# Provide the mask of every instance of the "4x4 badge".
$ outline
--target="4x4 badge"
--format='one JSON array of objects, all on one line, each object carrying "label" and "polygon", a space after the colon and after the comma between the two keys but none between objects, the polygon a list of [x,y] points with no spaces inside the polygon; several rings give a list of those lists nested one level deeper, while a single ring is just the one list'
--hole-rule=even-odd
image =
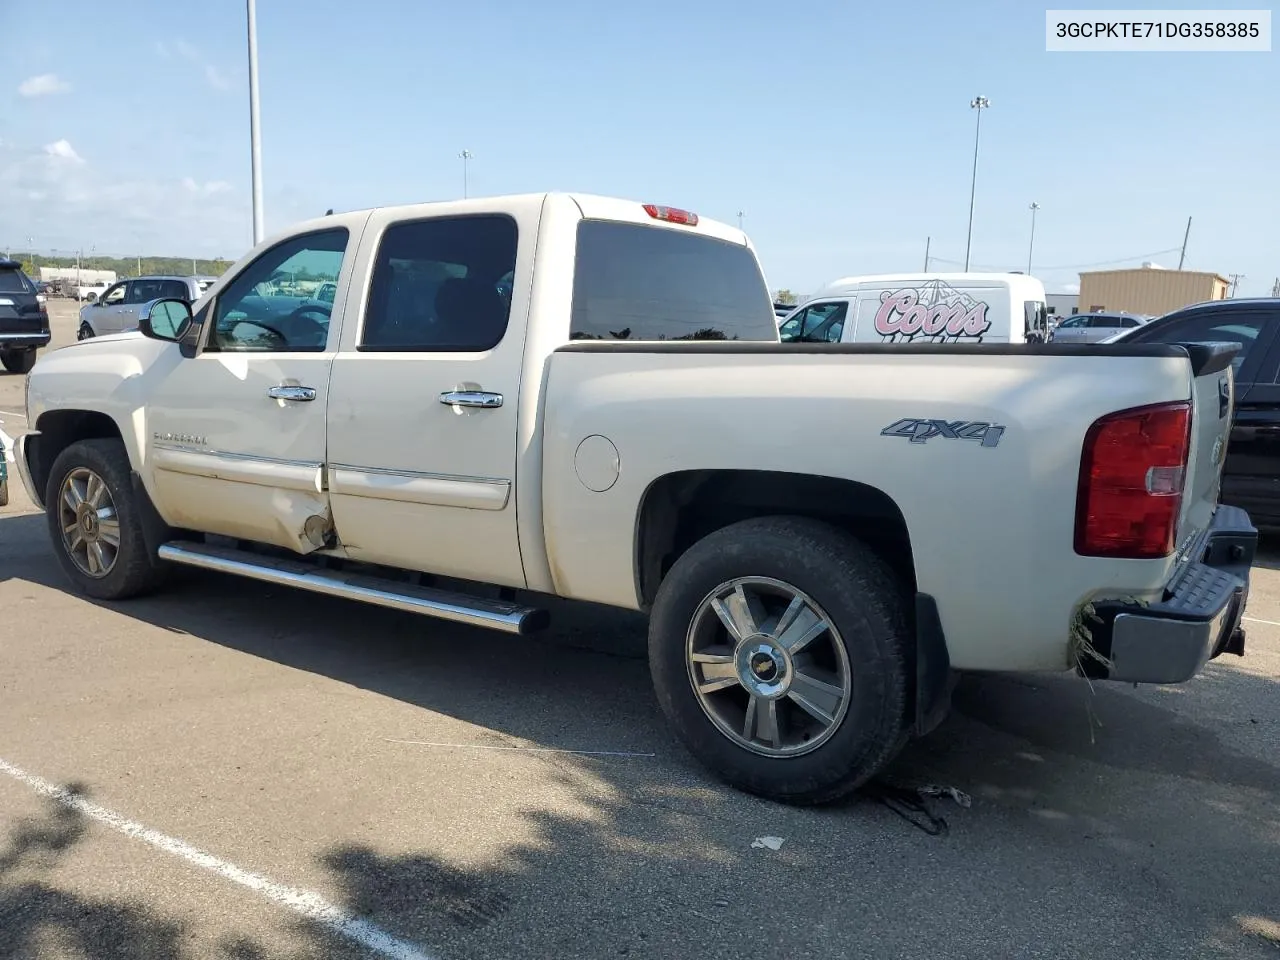
[{"label": "4x4 badge", "polygon": [[1005,430],[1004,426],[991,423],[959,420],[955,421],[915,418],[903,418],[882,429],[881,436],[903,437],[916,444],[921,444],[935,437],[975,441],[985,448],[997,446]]}]

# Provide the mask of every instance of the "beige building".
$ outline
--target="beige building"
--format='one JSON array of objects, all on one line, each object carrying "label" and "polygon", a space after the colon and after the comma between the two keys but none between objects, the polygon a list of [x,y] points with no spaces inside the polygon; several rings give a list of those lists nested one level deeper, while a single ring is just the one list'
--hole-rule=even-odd
[{"label": "beige building", "polygon": [[1215,273],[1166,269],[1150,265],[1139,268],[1080,273],[1079,312],[1118,311],[1158,316],[1193,303],[1226,298],[1230,284],[1227,279]]}]

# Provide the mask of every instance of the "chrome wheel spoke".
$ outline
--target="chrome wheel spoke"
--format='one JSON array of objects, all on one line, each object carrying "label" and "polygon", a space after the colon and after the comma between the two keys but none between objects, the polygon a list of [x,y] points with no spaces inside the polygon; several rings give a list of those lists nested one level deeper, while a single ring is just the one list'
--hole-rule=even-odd
[{"label": "chrome wheel spoke", "polygon": [[84,546],[84,541],[79,530],[78,524],[73,524],[71,528],[71,533],[67,544],[69,551],[74,552],[81,550]]},{"label": "chrome wheel spoke", "polygon": [[827,622],[807,604],[798,597],[793,600],[786,613],[792,614],[785,624],[781,620],[775,634],[778,640],[793,656],[802,650],[829,628]]},{"label": "chrome wheel spoke", "polygon": [[103,502],[107,494],[106,485],[96,474],[90,474],[86,483],[85,500],[96,510],[103,506]]},{"label": "chrome wheel spoke", "polygon": [[90,573],[97,575],[103,572],[105,568],[105,559],[103,555],[102,545],[95,541],[88,544],[87,555],[88,565]]},{"label": "chrome wheel spoke", "polygon": [[84,496],[77,487],[74,479],[68,481],[64,487],[63,494],[63,501],[67,508],[75,512],[84,501]]},{"label": "chrome wheel spoke", "polygon": [[713,608],[732,638],[739,642],[760,631],[759,625],[763,619],[763,609],[759,597],[747,593],[740,583],[730,595],[722,599],[718,597],[712,604]]},{"label": "chrome wheel spoke", "polygon": [[776,749],[781,743],[778,720],[777,701],[760,697],[752,697],[748,703],[743,730],[743,738],[748,741],[757,740]]},{"label": "chrome wheel spoke", "polygon": [[845,692],[841,687],[819,679],[807,673],[797,672],[788,693],[789,698],[813,717],[823,723],[829,725],[833,723],[845,699]]}]

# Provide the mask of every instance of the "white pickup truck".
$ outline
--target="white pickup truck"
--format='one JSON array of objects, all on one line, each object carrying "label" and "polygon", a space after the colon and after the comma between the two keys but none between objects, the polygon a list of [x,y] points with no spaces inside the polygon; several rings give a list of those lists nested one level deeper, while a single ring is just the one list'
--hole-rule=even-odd
[{"label": "white pickup truck", "polygon": [[[547,623],[540,597],[552,595],[649,612],[651,674],[663,710],[690,751],[731,784],[784,802],[821,802],[854,789],[945,713],[955,670],[1065,671],[1130,682],[1185,682],[1221,652],[1243,653],[1241,621],[1257,534],[1244,511],[1216,506],[1223,449],[1232,415],[1232,344],[1113,346],[782,344],[755,252],[742,232],[677,209],[590,196],[548,194],[381,208],[307,221],[253,249],[194,304],[158,299],[140,310],[140,331],[88,340],[42,356],[27,380],[30,432],[18,438],[16,465],[28,494],[45,508],[54,548],[70,580],[89,596],[116,601],[157,587],[172,564],[184,564],[521,634]],[[332,304],[274,296],[269,280],[283,274],[336,283]]]}]

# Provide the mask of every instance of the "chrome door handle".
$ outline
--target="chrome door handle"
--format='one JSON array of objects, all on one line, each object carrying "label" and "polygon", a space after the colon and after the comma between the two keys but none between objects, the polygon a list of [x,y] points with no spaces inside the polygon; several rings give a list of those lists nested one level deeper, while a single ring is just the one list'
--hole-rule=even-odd
[{"label": "chrome door handle", "polygon": [[295,401],[313,401],[316,397],[316,390],[310,387],[300,386],[282,386],[270,387],[267,392],[268,396],[273,399]]},{"label": "chrome door handle", "polygon": [[503,406],[503,394],[481,391],[460,390],[441,393],[439,397],[440,403],[455,407],[497,408]]}]

